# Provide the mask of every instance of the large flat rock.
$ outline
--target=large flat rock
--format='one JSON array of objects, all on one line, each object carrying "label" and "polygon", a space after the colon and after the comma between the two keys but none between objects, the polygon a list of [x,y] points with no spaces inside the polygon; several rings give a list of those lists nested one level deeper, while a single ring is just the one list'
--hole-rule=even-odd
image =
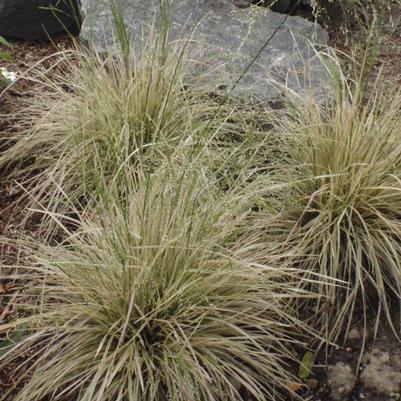
[{"label": "large flat rock", "polygon": [[[324,86],[327,82],[327,75],[312,45],[324,45],[328,36],[320,26],[303,18],[275,13],[265,7],[238,8],[233,5],[231,0],[172,0],[170,7],[170,40],[178,39],[196,27],[193,33],[193,57],[201,62],[203,75],[207,70],[212,81],[220,86],[229,88],[234,83],[271,36],[274,36],[233,92],[237,97],[266,102],[273,102],[282,99],[281,90],[267,81],[269,77],[297,92],[312,91],[319,97],[324,95]],[[108,0],[81,0],[81,12],[84,20],[81,32],[81,39],[94,45],[100,52],[113,42],[113,20]],[[154,26],[159,26],[160,18],[160,0],[116,0],[119,6],[131,35],[136,51],[140,51],[142,43]]]}]

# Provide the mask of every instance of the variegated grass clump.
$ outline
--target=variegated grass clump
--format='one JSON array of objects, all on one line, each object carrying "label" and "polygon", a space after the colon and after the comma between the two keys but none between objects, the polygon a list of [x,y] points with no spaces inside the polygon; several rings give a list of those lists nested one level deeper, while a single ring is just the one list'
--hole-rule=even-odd
[{"label": "variegated grass clump", "polygon": [[[23,114],[17,116],[16,126],[2,137],[4,151],[0,155],[0,167],[5,173],[4,177],[29,191],[28,204],[35,209],[44,207],[51,212],[65,214],[67,209],[66,200],[78,207],[96,192],[107,191],[108,182],[125,180],[123,170],[136,165],[140,154],[149,157],[148,167],[165,158],[179,141],[186,138],[195,141],[207,124],[211,106],[204,98],[203,89],[192,80],[189,89],[182,83],[188,67],[188,40],[183,40],[167,46],[163,34],[155,35],[142,49],[141,57],[136,58],[129,44],[100,54],[80,48],[58,54],[57,66],[63,65],[62,72],[39,72],[38,80],[42,81],[44,91],[28,101]],[[124,192],[124,182],[119,187]]]},{"label": "variegated grass clump", "polygon": [[[319,273],[320,277],[310,288],[319,294],[322,301],[315,310],[318,317],[330,325],[326,326],[331,333],[337,334],[348,330],[353,317],[362,318],[366,324],[366,310],[372,306],[379,313],[383,312],[391,324],[395,321],[391,309],[392,301],[400,302],[401,295],[401,92],[378,77],[367,97],[365,85],[357,82],[348,84],[345,76],[340,76],[336,97],[323,105],[310,98],[294,97],[288,109],[277,116],[275,130],[282,139],[281,148],[284,156],[276,167],[276,181],[282,185],[273,197],[264,199],[261,223],[270,240],[280,245],[278,252],[294,254],[293,262],[307,274]],[[327,280],[339,280],[337,286],[329,285]],[[357,306],[362,313],[355,317]]]},{"label": "variegated grass clump", "polygon": [[217,193],[214,185],[204,179],[203,175],[188,168],[183,172],[175,172],[164,166],[161,170],[148,177],[131,175],[129,188],[133,189],[124,201],[113,195],[92,214],[88,213],[78,232],[68,233],[66,240],[54,248],[38,244],[25,244],[25,250],[31,253],[33,262],[25,266],[34,276],[32,283],[25,284],[25,296],[38,302],[31,315],[0,328],[3,333],[16,327],[24,327],[27,335],[0,360],[2,367],[23,355],[31,355],[29,359],[18,367],[18,381],[28,380],[14,401],[32,401],[46,398],[62,400],[78,399],[82,401],[168,401],[233,401],[251,397],[256,400],[279,399],[287,391],[292,391],[296,380],[287,365],[294,357],[292,346],[298,343],[297,334],[304,325],[293,318],[286,299],[300,296],[300,292],[292,284],[294,272],[283,266],[272,268],[258,264],[257,238],[245,234],[244,222],[252,202],[245,194]]}]

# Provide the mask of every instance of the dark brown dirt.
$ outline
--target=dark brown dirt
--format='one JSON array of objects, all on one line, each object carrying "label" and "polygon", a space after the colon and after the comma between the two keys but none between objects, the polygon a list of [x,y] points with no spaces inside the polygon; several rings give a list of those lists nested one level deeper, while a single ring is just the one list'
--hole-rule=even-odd
[{"label": "dark brown dirt", "polygon": [[[18,191],[16,185],[4,179],[6,172],[0,171],[0,200],[0,238],[11,240],[9,244],[1,244],[0,249],[0,323],[6,323],[14,318],[19,313],[18,304],[28,302],[24,297],[24,283],[13,279],[13,269],[6,267],[16,263],[17,258],[24,257],[12,241],[18,238],[25,237],[35,238],[38,230],[38,221],[30,221],[21,228],[21,223],[24,219],[25,213],[25,203],[21,201],[22,191]],[[4,67],[17,74],[18,81],[4,93],[0,88],[0,149],[4,148],[4,140],[2,143],[2,132],[18,130],[18,113],[24,113],[24,106],[27,99],[40,93],[41,86],[35,83],[35,73],[31,70],[33,66],[37,65],[43,68],[49,68],[57,58],[56,53],[72,47],[74,41],[69,37],[61,37],[51,43],[47,42],[33,42],[13,41],[11,52],[15,61],[11,63],[0,61],[0,67]],[[15,367],[24,361],[20,360],[0,371],[0,396],[13,386],[15,379]],[[0,346],[3,339],[12,333],[0,333]],[[13,399],[12,395],[9,400]]]},{"label": "dark brown dirt", "polygon": [[[373,314],[368,317],[371,323],[365,332],[367,336],[366,343],[362,350],[362,335],[364,331],[362,326],[355,325],[354,330],[360,334],[359,340],[345,340],[342,346],[334,347],[329,351],[329,357],[326,365],[325,356],[323,350],[317,360],[321,363],[321,367],[315,367],[311,378],[315,379],[316,388],[307,390],[302,395],[305,400],[316,401],[395,401],[401,399],[401,344],[388,324],[384,322],[380,326],[375,339],[374,336],[376,319]],[[351,389],[349,393],[343,389],[349,384]],[[341,376],[345,370],[348,377]],[[401,333],[398,325],[397,332]],[[343,394],[339,398],[338,394]]]}]

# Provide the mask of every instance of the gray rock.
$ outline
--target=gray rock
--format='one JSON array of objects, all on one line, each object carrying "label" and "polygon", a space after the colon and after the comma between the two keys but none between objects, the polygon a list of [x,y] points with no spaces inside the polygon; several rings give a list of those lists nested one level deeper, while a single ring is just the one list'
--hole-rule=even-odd
[{"label": "gray rock", "polygon": [[[77,4],[77,0],[0,0],[0,35],[7,37],[29,40],[45,39],[67,32],[76,32],[79,24],[75,18],[79,13]],[[53,7],[53,11],[49,8]]]},{"label": "gray rock", "polygon": [[401,379],[401,374],[398,369],[392,366],[389,353],[378,350],[374,350],[371,354],[368,355],[368,363],[361,374],[361,380],[365,387],[375,393],[389,395],[392,393],[397,393],[400,391]]},{"label": "gray rock", "polygon": [[351,366],[345,364],[339,361],[336,365],[328,367],[328,377],[327,381],[329,386],[331,390],[330,397],[333,401],[346,401],[353,391],[357,383],[357,378]]},{"label": "gray rock", "polygon": [[[170,41],[183,36],[197,24],[193,36],[192,59],[199,61],[196,70],[212,77],[217,86],[230,88],[271,36],[274,36],[233,92],[235,96],[249,100],[272,102],[282,99],[281,90],[266,79],[273,79],[277,85],[285,85],[296,92],[313,91],[316,96],[323,96],[326,90],[323,83],[327,83],[327,74],[310,43],[325,44],[327,35],[320,26],[300,17],[282,15],[263,7],[238,8],[233,5],[232,0],[173,0],[171,4],[170,17]],[[81,9],[84,20],[81,33],[81,39],[92,44],[99,52],[113,44],[112,16],[107,0],[81,0]],[[117,0],[132,38],[137,56],[142,46],[142,38],[147,37],[153,26],[158,26],[159,18],[159,0]]]}]

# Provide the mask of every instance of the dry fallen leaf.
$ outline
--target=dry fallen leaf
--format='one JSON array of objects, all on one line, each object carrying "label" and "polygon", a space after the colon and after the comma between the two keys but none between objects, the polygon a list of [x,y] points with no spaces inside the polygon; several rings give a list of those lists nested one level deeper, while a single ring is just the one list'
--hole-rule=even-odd
[{"label": "dry fallen leaf", "polygon": [[289,387],[290,391],[294,392],[298,392],[302,389],[304,385],[301,383],[300,383],[293,382],[289,384]]}]

